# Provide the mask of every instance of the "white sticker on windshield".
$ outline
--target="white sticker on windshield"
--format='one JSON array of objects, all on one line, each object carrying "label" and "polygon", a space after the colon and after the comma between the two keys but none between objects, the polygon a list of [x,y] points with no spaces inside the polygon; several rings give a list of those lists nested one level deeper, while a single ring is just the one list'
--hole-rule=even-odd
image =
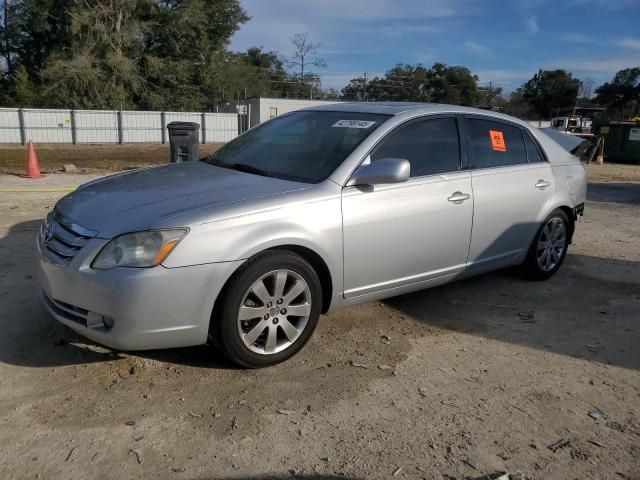
[{"label": "white sticker on windshield", "polygon": [[367,129],[376,124],[376,121],[352,120],[340,120],[333,124],[332,127],[343,128],[350,128]]}]

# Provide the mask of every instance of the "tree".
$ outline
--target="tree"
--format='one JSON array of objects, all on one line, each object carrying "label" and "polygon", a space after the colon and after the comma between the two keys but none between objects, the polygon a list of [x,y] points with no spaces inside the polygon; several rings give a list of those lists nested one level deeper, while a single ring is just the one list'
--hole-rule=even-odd
[{"label": "tree", "polygon": [[511,93],[509,100],[504,107],[504,113],[523,119],[527,119],[532,117],[531,105],[524,97],[522,86]]},{"label": "tree", "polygon": [[399,64],[385,73],[384,77],[376,77],[367,82],[364,77],[353,78],[342,90],[344,99],[359,100],[368,99],[374,101],[407,101],[449,103],[463,105],[477,105],[479,98],[476,82],[477,78],[471,75],[470,71],[464,67],[450,66],[440,63],[436,63],[431,68],[427,68],[420,64],[416,65]]},{"label": "tree", "polygon": [[152,108],[208,109],[215,109],[220,105],[228,103],[224,96],[232,97],[224,89],[225,68],[230,60],[226,48],[232,35],[236,32],[240,24],[250,20],[237,0],[155,0],[156,8],[151,19],[153,26],[149,40],[146,55],[142,62],[145,70],[148,74],[147,79],[152,88],[146,91],[139,103]]},{"label": "tree", "polygon": [[482,87],[478,87],[477,93],[478,95],[478,106],[482,108],[491,109],[497,109],[502,110],[504,106],[505,100],[502,96],[502,87],[494,86],[492,82],[487,85]]},{"label": "tree", "polygon": [[622,117],[626,115],[632,118],[638,115],[640,106],[640,67],[635,67],[618,71],[611,82],[606,82],[595,90],[596,96],[596,100],[599,104],[608,106],[613,111],[612,114],[618,114]]},{"label": "tree", "polygon": [[470,106],[476,106],[479,99],[477,84],[478,78],[471,75],[468,68],[457,66],[449,66],[436,62],[427,74],[428,86],[426,93],[430,102]]},{"label": "tree", "polygon": [[336,101],[341,100],[342,96],[340,91],[335,88],[333,88],[323,89],[320,95],[321,99],[324,100],[334,100]]},{"label": "tree", "polygon": [[350,80],[348,84],[342,88],[341,93],[341,97],[346,100],[355,101],[361,101],[365,100],[365,96],[367,92],[367,80],[363,77],[358,77]]},{"label": "tree", "polygon": [[562,69],[556,70],[544,70],[540,69],[535,75],[522,86],[522,96],[529,104],[533,113],[535,113],[539,118],[546,119],[556,114],[559,109],[575,106],[581,84],[580,80],[573,78],[571,74]]},{"label": "tree", "polygon": [[585,77],[581,82],[581,83],[578,95],[580,98],[591,99],[594,93],[595,80],[590,77]]},{"label": "tree", "polygon": [[16,59],[18,42],[20,35],[20,31],[18,19],[19,6],[17,1],[13,0],[2,0],[2,4],[0,7],[0,80],[7,80],[11,77]]},{"label": "tree", "polygon": [[68,53],[63,52],[52,55],[41,73],[41,77],[46,83],[43,92],[53,103],[62,106],[81,108],[104,108],[119,109],[124,107],[131,108],[135,105],[135,97],[143,94],[143,90],[147,87],[143,72],[139,68],[150,26],[148,21],[144,21],[153,5],[151,0],[84,0],[81,5],[80,0],[74,0],[74,7],[69,13],[71,19],[69,35],[70,43]]},{"label": "tree", "polygon": [[10,106],[23,107],[32,107],[36,105],[37,101],[37,96],[36,89],[27,72],[25,66],[21,65],[14,70],[14,73],[11,77],[11,82],[8,91],[8,98],[2,103],[4,103]]},{"label": "tree", "polygon": [[580,81],[582,82],[579,89],[578,96],[576,101],[576,105],[580,107],[595,107],[596,103],[594,100],[594,95],[595,81],[592,77],[587,77]]},{"label": "tree", "polygon": [[19,0],[18,5],[18,21],[21,34],[18,39],[17,46],[17,57],[20,64],[24,65],[30,77],[35,81],[39,81],[39,72],[46,64],[52,54],[65,51],[70,45],[72,37],[70,34],[71,16],[72,9],[79,0]]},{"label": "tree", "polygon": [[299,90],[299,94],[302,98],[305,84],[310,86],[312,96],[314,85],[317,89],[319,77],[311,73],[304,72],[309,66],[322,67],[327,67],[326,62],[321,58],[315,56],[320,45],[312,42],[309,38],[307,33],[297,33],[292,36],[291,41],[294,48],[293,56],[287,60],[289,66],[299,69],[298,77],[300,86]]},{"label": "tree", "polygon": [[213,108],[220,99],[220,70],[228,60],[226,46],[239,25],[249,19],[237,0],[21,0],[20,17],[24,32],[20,41],[19,58],[26,68],[30,78],[39,84],[43,100],[50,106],[85,108],[163,108],[190,109]]}]

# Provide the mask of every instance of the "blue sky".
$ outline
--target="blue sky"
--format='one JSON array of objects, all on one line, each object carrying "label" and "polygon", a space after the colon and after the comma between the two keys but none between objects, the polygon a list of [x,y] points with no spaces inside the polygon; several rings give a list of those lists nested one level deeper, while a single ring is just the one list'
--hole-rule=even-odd
[{"label": "blue sky", "polygon": [[322,77],[323,87],[341,88],[352,78],[367,72],[374,76],[382,74],[397,63],[423,64],[430,67],[434,62],[466,66],[483,81],[492,81],[508,92],[516,88],[540,68],[564,68],[580,79],[591,77],[599,84],[610,79],[616,71],[632,66],[640,66],[640,0],[300,0],[241,0],[251,18],[231,40],[231,49],[242,50],[252,46],[262,46],[286,56],[291,54],[290,35],[305,31],[313,41],[321,44],[318,55],[326,60],[328,67],[316,70]]}]

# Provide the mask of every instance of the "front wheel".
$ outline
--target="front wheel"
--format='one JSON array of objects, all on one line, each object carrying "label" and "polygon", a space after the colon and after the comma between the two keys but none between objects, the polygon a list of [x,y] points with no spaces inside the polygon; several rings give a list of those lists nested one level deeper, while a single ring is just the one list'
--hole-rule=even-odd
[{"label": "front wheel", "polygon": [[554,210],[547,218],[539,229],[531,245],[527,256],[522,266],[525,273],[529,278],[536,280],[541,280],[549,278],[557,272],[564,261],[569,243],[570,227],[569,220],[565,212],[561,210]]},{"label": "front wheel", "polygon": [[234,362],[249,368],[257,368],[272,365],[288,359],[303,347],[315,329],[320,314],[322,293],[319,278],[309,263],[297,254],[286,251],[269,251],[258,255],[249,260],[236,272],[223,292],[220,306],[214,314],[211,333],[215,344]]}]

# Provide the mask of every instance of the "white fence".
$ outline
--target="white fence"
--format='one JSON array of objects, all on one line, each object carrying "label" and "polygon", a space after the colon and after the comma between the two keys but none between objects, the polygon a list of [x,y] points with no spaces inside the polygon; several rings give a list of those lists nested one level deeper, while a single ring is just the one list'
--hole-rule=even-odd
[{"label": "white fence", "polygon": [[46,109],[26,109],[0,108],[0,144],[23,144],[30,140],[36,143],[100,144],[119,143],[168,143],[167,124],[174,121],[186,121],[198,123],[200,127],[200,143],[214,143],[230,141],[238,135],[240,122],[238,114],[231,113],[180,112],[128,111]]}]

